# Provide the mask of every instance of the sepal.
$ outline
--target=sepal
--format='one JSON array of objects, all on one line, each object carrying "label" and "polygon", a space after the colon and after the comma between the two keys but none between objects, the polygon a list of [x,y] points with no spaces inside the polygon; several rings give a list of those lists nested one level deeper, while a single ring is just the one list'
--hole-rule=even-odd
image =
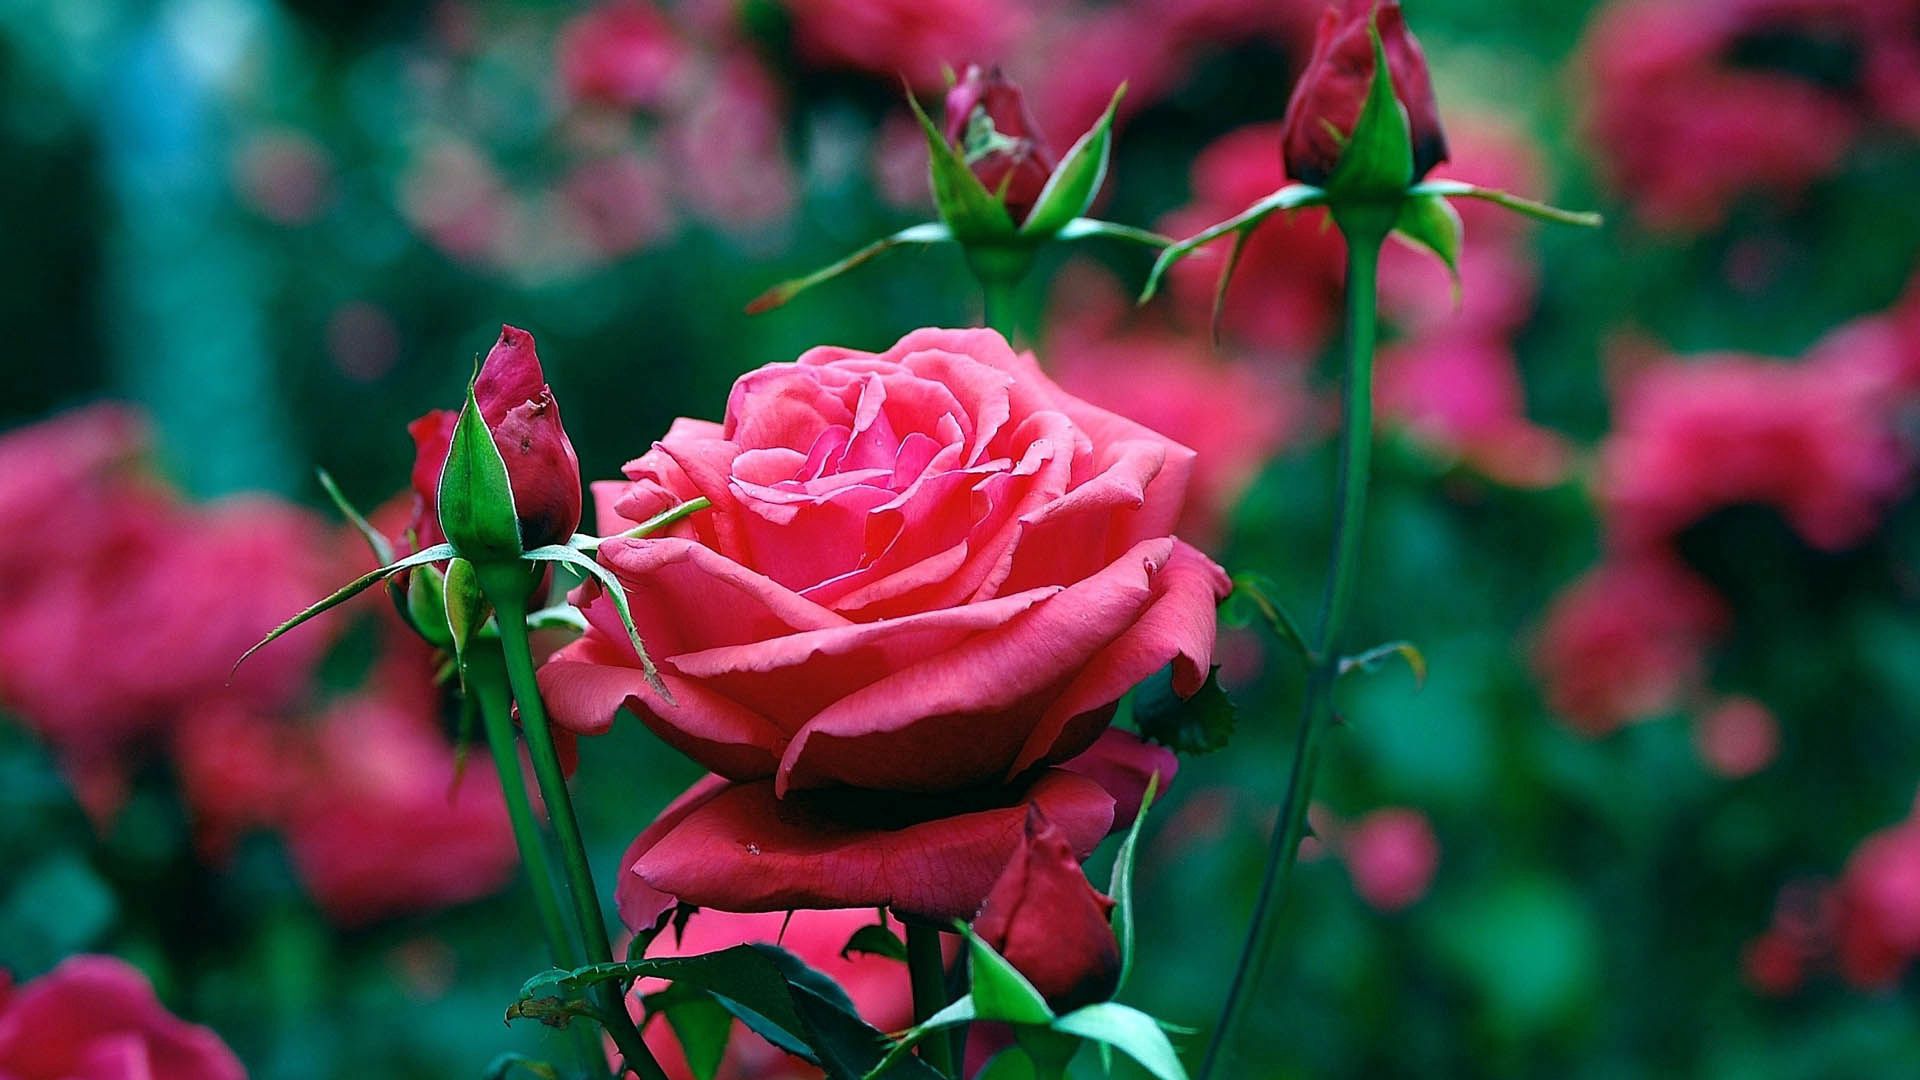
[{"label": "sepal", "polygon": [[482,564],[516,560],[523,550],[511,484],[505,462],[487,427],[475,397],[475,381],[469,381],[465,405],[456,424],[448,456],[441,475],[437,498],[442,532],[460,555]]},{"label": "sepal", "polygon": [[1072,146],[1048,178],[1032,210],[1018,229],[1020,236],[1041,239],[1055,235],[1087,211],[1097,196],[1107,173],[1111,156],[1112,128],[1119,104],[1127,89],[1124,83],[1117,87],[1102,117]]}]

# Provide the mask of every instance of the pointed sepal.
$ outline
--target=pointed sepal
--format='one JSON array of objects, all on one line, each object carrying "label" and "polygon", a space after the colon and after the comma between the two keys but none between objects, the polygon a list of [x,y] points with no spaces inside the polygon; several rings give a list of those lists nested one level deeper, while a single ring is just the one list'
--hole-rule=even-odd
[{"label": "pointed sepal", "polygon": [[1409,196],[1402,204],[1394,227],[1393,236],[1416,249],[1427,252],[1441,261],[1449,274],[1457,304],[1461,286],[1459,260],[1464,238],[1464,228],[1459,213],[1446,198],[1435,195]]},{"label": "pointed sepal", "polygon": [[1056,234],[1087,211],[1097,196],[1109,167],[1112,143],[1112,127],[1127,86],[1123,82],[1115,91],[1106,110],[1095,124],[1075,142],[1050,175],[1030,213],[1018,230],[1021,236],[1043,238]]},{"label": "pointed sepal", "polygon": [[475,397],[475,383],[469,382],[466,402],[457,421],[438,489],[439,514],[443,533],[461,556],[480,562],[502,562],[518,558],[522,550],[517,514],[506,464],[487,427]]},{"label": "pointed sepal", "polygon": [[1604,224],[1604,217],[1598,213],[1566,210],[1499,190],[1450,179],[1430,179],[1410,188],[1408,194],[1416,197],[1431,195],[1435,196],[1472,198],[1493,203],[1509,210],[1540,221],[1591,228],[1597,228]]},{"label": "pointed sepal", "polygon": [[638,658],[649,686],[666,701],[672,702],[673,698],[660,676],[635,625],[626,593],[617,576],[591,556],[570,546],[555,544],[525,552],[524,558],[531,561],[561,563],[575,568],[594,578],[613,604]]},{"label": "pointed sepal", "polygon": [[1374,54],[1374,76],[1359,117],[1326,186],[1334,202],[1362,201],[1367,202],[1395,200],[1402,196],[1413,182],[1415,166],[1411,129],[1406,108],[1398,101],[1378,25],[1368,26]]},{"label": "pointed sepal", "polygon": [[834,263],[805,275],[782,282],[763,292],[748,304],[746,314],[758,314],[783,306],[800,293],[845,274],[900,246],[924,246],[954,241],[954,235],[947,225],[940,222],[927,222],[909,227],[872,243]]},{"label": "pointed sepal", "polygon": [[909,90],[907,100],[925,135],[929,153],[930,184],[936,205],[953,238],[964,244],[1002,244],[1014,239],[1017,233],[1013,220],[1000,199],[985,187],[969,166],[961,152],[951,145]]},{"label": "pointed sepal", "polygon": [[456,553],[450,544],[441,544],[416,553],[379,568],[354,580],[324,599],[298,613],[281,624],[248,650],[234,663],[232,671],[236,671],[246,660],[266,646],[305,622],[349,600],[375,585],[395,575],[432,562],[451,558]]},{"label": "pointed sepal", "polygon": [[1164,275],[1176,263],[1198,249],[1228,234],[1249,232],[1274,213],[1324,205],[1328,202],[1328,193],[1320,188],[1299,184],[1290,184],[1259,200],[1240,213],[1193,236],[1169,245],[1155,263],[1139,300],[1142,305],[1149,302],[1157,292]]}]

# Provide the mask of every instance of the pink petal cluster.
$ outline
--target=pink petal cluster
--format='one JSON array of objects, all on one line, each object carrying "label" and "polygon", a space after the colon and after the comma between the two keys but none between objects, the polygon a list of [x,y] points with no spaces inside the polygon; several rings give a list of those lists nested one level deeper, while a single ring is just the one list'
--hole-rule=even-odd
[{"label": "pink petal cluster", "polygon": [[602,543],[599,558],[623,580],[672,701],[650,689],[608,602],[590,589],[579,597],[593,628],[542,668],[542,685],[557,723],[583,734],[604,732],[621,706],[720,777],[692,790],[636,842],[624,891],[656,891],[728,910],[887,905],[940,918],[972,916],[1018,840],[1029,802],[1038,805],[1084,855],[1112,825],[1115,797],[1091,779],[1056,767],[1096,747],[1122,693],[1171,660],[1178,691],[1191,694],[1206,676],[1226,574],[1172,532],[1183,508],[1194,452],[1154,431],[1068,395],[992,331],[919,330],[880,355],[830,347],[740,377],[721,423],[679,420],[655,449],[627,466],[628,482],[594,486],[606,534],[698,496],[712,503],[662,536]]},{"label": "pink petal cluster", "polygon": [[[906,967],[897,960],[865,953],[840,954],[854,932],[877,921],[874,911],[844,910],[736,914],[702,908],[687,923],[683,933],[667,932],[656,938],[645,954],[650,958],[701,955],[748,943],[777,944],[836,982],[849,996],[862,1018],[884,1031],[901,1031],[912,1023],[911,992]],[[736,1023],[716,1080],[819,1080],[821,1071],[779,1050]],[[663,1019],[656,1019],[644,1028],[645,1039],[671,1080],[693,1080],[674,1029]],[[638,996],[666,989],[665,980],[642,979],[630,1001],[636,1020],[642,1016]]]},{"label": "pink petal cluster", "polygon": [[1889,430],[1886,397],[1870,392],[1875,383],[1851,377],[1849,356],[1831,352],[1827,358],[1794,363],[1727,355],[1660,362],[1632,375],[1617,400],[1615,426],[1603,448],[1598,483],[1610,534],[1618,545],[1635,548],[1658,546],[1714,510],[1744,503],[1777,508],[1811,546],[1840,550],[1858,541],[1875,527],[1885,506],[1905,486],[1910,461]]},{"label": "pink petal cluster", "polygon": [[0,971],[0,1076],[17,1080],[245,1080],[246,1069],[215,1032],[174,1017],[156,997],[148,979],[131,965],[110,956],[86,955],[68,959],[46,975],[16,987],[4,971]]},{"label": "pink petal cluster", "polygon": [[[1613,184],[1647,222],[1661,228],[1700,230],[1718,225],[1745,194],[1790,201],[1837,168],[1863,131],[1879,121],[1915,126],[1920,10],[1906,0],[1615,0],[1593,22],[1584,50],[1593,99],[1588,121]],[[1787,55],[1796,43],[1803,54],[1836,57],[1829,70],[1796,70]]]},{"label": "pink petal cluster", "polygon": [[134,412],[96,405],[0,437],[0,516],[10,524],[0,544],[0,705],[52,746],[70,772],[86,777],[90,808],[104,819],[115,808],[119,773],[185,718],[208,708],[233,707],[271,712],[292,705],[306,690],[314,665],[329,640],[323,631],[295,640],[229,679],[234,659],[283,619],[332,587],[341,569],[333,529],[305,511],[266,498],[244,497],[204,506],[189,504],[151,473],[145,425]]},{"label": "pink petal cluster", "polygon": [[1748,944],[1743,960],[1748,982],[1758,992],[1780,997],[1799,990],[1812,975],[1829,970],[1854,987],[1878,991],[1896,986],[1920,956],[1920,814],[1914,815],[1865,838],[1848,858],[1838,881],[1798,883],[1782,889],[1770,927]]},{"label": "pink petal cluster", "polygon": [[1650,557],[1605,562],[1562,592],[1549,609],[1535,646],[1534,663],[1554,712],[1581,734],[1596,736],[1676,708],[1704,681],[1706,651],[1728,619],[1722,602],[1707,584],[1675,560]]}]

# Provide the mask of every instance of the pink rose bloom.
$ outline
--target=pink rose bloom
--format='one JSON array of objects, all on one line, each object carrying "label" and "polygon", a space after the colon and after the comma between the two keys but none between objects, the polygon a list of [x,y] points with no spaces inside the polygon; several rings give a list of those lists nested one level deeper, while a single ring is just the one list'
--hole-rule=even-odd
[{"label": "pink rose bloom", "polygon": [[[835,981],[845,990],[864,1020],[884,1031],[900,1031],[912,1024],[911,991],[906,967],[897,961],[859,952],[843,958],[841,951],[855,931],[877,921],[872,910],[807,911],[792,913],[737,914],[703,909],[690,918],[683,935],[661,934],[646,952],[649,958],[702,955],[745,943],[775,943]],[[736,1021],[717,1080],[818,1080],[822,1071],[775,1048]],[[676,1036],[666,1020],[656,1020],[645,1029],[644,1036],[671,1080],[693,1080]],[[653,993],[667,988],[664,980],[644,979],[636,986],[639,993]],[[640,1014],[637,997],[631,1000],[637,1020]]]},{"label": "pink rose bloom", "polygon": [[1742,60],[1747,46],[1774,38],[1853,39],[1864,46],[1863,27],[1845,13],[1853,3],[1778,3],[1748,0],[1622,0],[1603,10],[1588,35],[1585,51],[1593,94],[1588,123],[1613,184],[1651,225],[1699,231],[1718,225],[1741,196],[1754,191],[1784,202],[1836,169],[1861,127],[1861,118],[1846,87],[1827,87],[1785,70],[1771,70]]},{"label": "pink rose bloom", "polygon": [[1305,388],[1287,375],[1251,365],[1221,361],[1202,340],[1150,333],[1135,333],[1104,339],[1065,338],[1051,351],[1056,375],[1064,388],[1087,401],[1133,419],[1197,451],[1186,508],[1176,527],[1177,534],[1209,550],[1219,544],[1228,515],[1267,462],[1306,433],[1312,402]]},{"label": "pink rose bloom", "polygon": [[1734,505],[1758,504],[1776,507],[1809,544],[1828,551],[1855,544],[1878,524],[1882,510],[1904,484],[1908,461],[1888,430],[1883,399],[1862,393],[1862,383],[1833,376],[1824,366],[1791,364],[1744,356],[1720,355],[1656,363],[1633,376],[1618,399],[1614,431],[1603,446],[1598,483],[1610,534],[1630,547],[1656,546],[1713,511]]},{"label": "pink rose bloom", "polygon": [[[1302,361],[1312,360],[1328,343],[1337,330],[1344,294],[1344,244],[1321,210],[1274,215],[1252,233],[1235,274],[1222,316],[1223,329],[1250,344]],[[1159,222],[1160,231],[1175,237],[1189,236],[1238,213],[1287,183],[1277,149],[1281,131],[1277,123],[1238,128],[1203,150],[1192,165],[1192,202]],[[1169,274],[1174,303],[1191,322],[1204,327],[1210,319],[1219,275],[1232,244],[1223,240],[1208,249],[1212,256],[1182,260]]]},{"label": "pink rose bloom", "polygon": [[192,713],[175,726],[171,741],[171,757],[185,801],[190,809],[197,846],[204,857],[218,862],[230,854],[236,841],[246,832],[279,825],[294,794],[307,782],[308,747],[299,726],[232,702],[215,702]]},{"label": "pink rose bloom", "polygon": [[212,1030],[177,1019],[158,1001],[147,978],[132,966],[114,957],[91,955],[70,958],[42,977],[15,988],[0,970],[0,1075],[10,1080],[244,1080],[246,1072],[239,1060]]},{"label": "pink rose bloom", "polygon": [[342,925],[357,925],[390,916],[445,907],[487,896],[507,884],[519,862],[497,775],[479,750],[460,774],[453,749],[442,731],[433,696],[419,692],[430,676],[414,656],[380,674],[373,688],[335,704],[318,720],[307,787],[295,796],[286,823],[287,841],[298,876],[323,910]]},{"label": "pink rose bloom", "polygon": [[1004,53],[1021,34],[1028,19],[1019,7],[1000,0],[786,0],[799,57],[816,67],[857,69],[890,79],[907,78],[915,88],[928,92],[943,86],[943,65],[959,69],[969,62],[990,61]]},{"label": "pink rose bloom", "polygon": [[560,32],[558,63],[561,82],[569,98],[627,110],[654,108],[666,103],[689,58],[689,49],[663,14],[645,0],[610,0],[570,19]]},{"label": "pink rose bloom", "polygon": [[1371,812],[1352,825],[1343,838],[1341,852],[1358,894],[1370,905],[1384,912],[1402,911],[1425,896],[1439,865],[1440,848],[1431,824],[1422,812],[1408,808],[1387,808]]},{"label": "pink rose bloom", "polygon": [[1726,621],[1724,605],[1707,584],[1679,565],[1656,555],[1603,563],[1560,594],[1549,609],[1536,646],[1533,665],[1545,685],[1549,706],[1582,735],[1597,736],[1676,707],[1703,675],[1705,653]]},{"label": "pink rose bloom", "polygon": [[675,224],[674,212],[668,201],[670,178],[661,163],[627,151],[586,160],[573,168],[561,186],[559,194],[576,230],[602,257],[616,258],[640,249],[668,233]]},{"label": "pink rose bloom", "polygon": [[1383,418],[1400,425],[1422,445],[1440,454],[1457,457],[1468,466],[1499,483],[1522,488],[1549,487],[1565,479],[1571,465],[1573,451],[1559,434],[1528,421],[1517,362],[1508,344],[1463,333],[1419,338],[1381,350],[1376,397]]},{"label": "pink rose bloom", "polygon": [[113,522],[109,508],[133,487],[158,488],[138,476],[149,448],[150,434],[144,419],[135,409],[104,403],[75,410],[0,435],[0,515],[9,525],[0,536],[0,603],[12,603],[42,575],[49,564],[41,538],[56,536],[78,539]]},{"label": "pink rose bloom", "polygon": [[[266,709],[288,704],[305,692],[313,667],[331,639],[325,631],[294,637],[229,676],[234,660],[287,616],[329,590],[339,577],[328,527],[306,511],[265,498],[236,499],[201,510],[179,506],[143,488],[116,503],[117,516],[75,536],[82,545],[98,545],[36,571],[31,591],[0,618],[0,697],[35,731],[72,758],[111,755],[207,700],[233,700]],[[138,633],[121,626],[126,612],[139,612]]]},{"label": "pink rose bloom", "polygon": [[1110,827],[1115,799],[1097,783],[1053,767],[1089,749],[1107,727],[1120,695],[1171,660],[1178,692],[1192,694],[1205,679],[1227,576],[1204,555],[1170,535],[1183,510],[1194,452],[1156,432],[1068,395],[991,330],[916,330],[882,355],[828,347],[748,373],[736,383],[722,423],[680,419],[656,448],[627,466],[628,484],[594,485],[606,535],[695,496],[713,502],[662,537],[604,542],[599,558],[622,579],[673,701],[652,692],[606,600],[587,589],[579,598],[593,627],[540,672],[555,721],[584,735],[604,732],[624,705],[667,741],[724,778],[693,789],[638,842],[628,865],[652,889],[728,910],[886,905],[937,917],[970,917],[1015,845],[1032,801],[1086,853]]}]

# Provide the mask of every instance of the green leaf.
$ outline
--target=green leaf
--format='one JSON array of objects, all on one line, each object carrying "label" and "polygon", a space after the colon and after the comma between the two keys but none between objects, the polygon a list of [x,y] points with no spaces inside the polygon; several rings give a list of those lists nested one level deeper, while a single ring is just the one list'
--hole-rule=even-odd
[{"label": "green leaf", "polygon": [[[676,993],[703,993],[776,1047],[823,1067],[831,1077],[865,1076],[887,1057],[891,1044],[884,1034],[861,1020],[850,999],[838,985],[785,950],[773,945],[745,944],[703,955],[588,965],[572,971],[554,969],[528,980],[508,1017],[531,1016],[550,1023],[588,1014],[584,1005],[566,1001],[599,982],[616,981],[623,988],[636,978],[655,977],[670,980]],[[895,1080],[939,1080],[938,1075],[915,1058],[905,1057],[873,1074]]]},{"label": "green leaf", "polygon": [[1234,217],[1210,227],[1191,237],[1168,246],[1155,263],[1139,300],[1140,305],[1149,302],[1157,292],[1162,279],[1171,266],[1201,247],[1229,234],[1252,230],[1273,213],[1327,204],[1328,193],[1320,188],[1292,183],[1259,200]]},{"label": "green leaf", "polygon": [[559,1080],[561,1074],[552,1064],[532,1058],[520,1053],[508,1052],[499,1055],[490,1063],[483,1074],[483,1080],[507,1080],[517,1070],[544,1080]]},{"label": "green leaf", "polygon": [[968,928],[962,927],[969,945],[973,983],[971,997],[977,1018],[988,1021],[1004,1021],[1019,1024],[1048,1024],[1054,1015],[1044,998],[1014,966]]},{"label": "green leaf", "polygon": [[1108,893],[1115,902],[1112,920],[1121,955],[1121,967],[1115,991],[1124,986],[1132,966],[1135,940],[1135,924],[1132,893],[1132,879],[1137,850],[1144,822],[1156,796],[1160,778],[1156,774],[1150,777],[1138,812],[1115,858]]},{"label": "green leaf", "polygon": [[517,559],[522,549],[517,516],[506,465],[485,424],[474,395],[474,383],[469,383],[466,403],[458,419],[437,491],[442,532],[461,555],[484,563]]},{"label": "green leaf", "polygon": [[450,544],[440,544],[391,563],[356,579],[329,596],[292,617],[278,626],[259,642],[250,648],[234,663],[232,671],[236,671],[250,656],[301,624],[343,603],[376,584],[398,573],[436,561],[450,558],[456,553]]},{"label": "green leaf", "polygon": [[1033,1062],[1024,1050],[1014,1045],[1002,1051],[992,1058],[974,1080],[1038,1080]]},{"label": "green leaf", "polygon": [[611,537],[601,538],[578,534],[568,540],[568,546],[589,554],[596,553],[600,545],[607,539],[641,539],[711,506],[710,499],[701,496],[676,505],[623,532]]},{"label": "green leaf", "polygon": [[1050,175],[1027,218],[1019,229],[1020,235],[1039,238],[1053,235],[1086,211],[1094,200],[1107,173],[1111,153],[1112,129],[1118,106],[1127,88],[1123,82],[1115,91],[1108,107],[1099,120],[1075,142]]},{"label": "green leaf", "polygon": [[444,608],[443,614],[456,658],[463,657],[467,643],[485,622],[488,616],[488,606],[472,562],[463,558],[456,558],[450,561],[442,583]]},{"label": "green leaf", "polygon": [[590,625],[582,612],[568,604],[560,604],[530,613],[527,617],[527,628],[531,630],[568,629],[583,633],[588,629]]},{"label": "green leaf", "polygon": [[1113,1047],[1130,1057],[1159,1080],[1187,1080],[1187,1075],[1171,1042],[1159,1023],[1143,1012],[1115,1002],[1106,1002],[1085,1007],[1055,1020],[1051,1026],[1054,1031]]},{"label": "green leaf", "polygon": [[902,1058],[916,1045],[935,1032],[973,1022],[976,1018],[974,1001],[970,994],[959,998],[924,1021],[902,1034],[883,1058],[863,1076],[862,1080],[875,1080]]},{"label": "green leaf", "polygon": [[1237,714],[1234,704],[1218,683],[1216,665],[1200,688],[1191,698],[1181,699],[1172,686],[1172,670],[1170,665],[1135,688],[1133,705],[1135,722],[1142,736],[1182,754],[1206,754],[1219,750],[1227,744],[1235,729]]},{"label": "green leaf", "polygon": [[1570,211],[1502,191],[1449,179],[1432,179],[1410,188],[1409,195],[1422,196],[1468,197],[1491,202],[1510,210],[1541,221],[1592,228],[1597,228],[1605,222],[1601,214],[1589,212]]},{"label": "green leaf", "polygon": [[407,574],[407,587],[404,592],[406,621],[419,635],[437,648],[447,648],[454,644],[453,634],[447,620],[444,574],[436,567],[430,565],[416,568]]},{"label": "green leaf", "polygon": [[1459,300],[1460,282],[1458,261],[1463,239],[1463,226],[1460,216],[1447,199],[1437,195],[1410,196],[1401,204],[1393,235],[1416,248],[1434,254],[1445,266],[1452,281],[1455,303]]},{"label": "green leaf", "polygon": [[666,701],[671,702],[673,698],[658,673],[637,630],[623,585],[613,573],[590,556],[572,547],[555,544],[525,552],[524,559],[538,562],[556,562],[575,567],[592,576],[601,586],[613,603],[641,663],[647,683]]},{"label": "green leaf", "polygon": [[885,925],[876,923],[861,927],[852,934],[840,952],[840,956],[845,959],[856,953],[879,956],[903,962],[907,960],[906,946],[897,933]]},{"label": "green leaf", "polygon": [[1248,620],[1242,613],[1244,606],[1251,606],[1277,637],[1294,648],[1300,656],[1310,661],[1314,658],[1314,650],[1308,645],[1304,633],[1289,612],[1277,601],[1278,587],[1270,578],[1258,573],[1234,574],[1232,593],[1226,603],[1225,613],[1229,623],[1244,626]]},{"label": "green leaf", "polygon": [[1088,217],[1077,217],[1070,221],[1056,233],[1056,239],[1063,241],[1075,241],[1080,239],[1102,237],[1124,240],[1156,248],[1165,248],[1173,242],[1170,238],[1153,231]]},{"label": "green leaf", "polygon": [[1336,201],[1396,198],[1404,194],[1414,178],[1414,161],[1410,123],[1405,109],[1397,99],[1383,44],[1376,26],[1370,26],[1375,68],[1374,77],[1352,133],[1326,186]]},{"label": "green leaf", "polygon": [[746,306],[746,314],[759,314],[782,306],[800,293],[855,269],[894,248],[903,245],[928,245],[951,242],[955,237],[944,223],[930,222],[909,227],[866,246],[834,263],[805,275],[781,282],[759,295]]},{"label": "green leaf", "polygon": [[684,1054],[688,1068],[697,1080],[714,1080],[723,1061],[733,1026],[734,1016],[719,1002],[710,996],[688,996],[665,1010],[665,1018],[673,1030]]},{"label": "green leaf", "polygon": [[348,501],[328,472],[323,469],[316,469],[317,478],[323,489],[336,508],[363,538],[380,564],[391,563],[394,558],[394,551],[388,538],[381,533]]},{"label": "green leaf", "polygon": [[1355,655],[1341,658],[1338,674],[1344,675],[1355,669],[1367,674],[1376,671],[1385,661],[1397,656],[1405,661],[1415,678],[1417,686],[1423,686],[1426,679],[1428,667],[1422,652],[1410,642],[1402,640],[1380,645]]},{"label": "green leaf", "polygon": [[1014,224],[1002,201],[986,188],[925,112],[909,89],[907,100],[925,135],[929,151],[931,185],[937,207],[953,238],[964,244],[1005,242],[1017,236]]}]

